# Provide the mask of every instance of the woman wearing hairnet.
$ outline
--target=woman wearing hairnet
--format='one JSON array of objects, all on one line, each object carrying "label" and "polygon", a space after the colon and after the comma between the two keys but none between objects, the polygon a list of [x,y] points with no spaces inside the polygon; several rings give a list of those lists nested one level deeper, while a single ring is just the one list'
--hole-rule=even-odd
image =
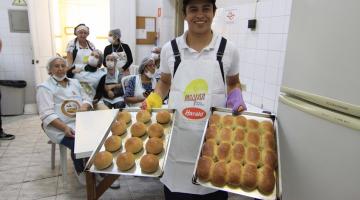
[{"label": "woman wearing hairnet", "polygon": [[125,95],[124,93],[125,102],[132,107],[138,107],[140,106],[142,101],[144,101],[147,96],[152,92],[155,87],[156,83],[156,80],[154,75],[155,71],[155,63],[152,57],[147,57],[142,60],[142,61],[139,67],[139,74],[130,78],[125,85]]},{"label": "woman wearing hairnet", "polygon": [[[127,44],[121,42],[121,33],[120,29],[114,29],[109,31],[108,40],[110,43],[110,45],[106,46],[104,50],[104,56],[106,59],[106,56],[114,52],[118,54],[118,57],[117,64],[116,68],[119,69],[121,74],[125,75],[129,75],[129,71],[128,69],[132,63],[133,61],[131,50]],[[107,66],[105,61],[105,59],[103,63],[106,68]]]}]

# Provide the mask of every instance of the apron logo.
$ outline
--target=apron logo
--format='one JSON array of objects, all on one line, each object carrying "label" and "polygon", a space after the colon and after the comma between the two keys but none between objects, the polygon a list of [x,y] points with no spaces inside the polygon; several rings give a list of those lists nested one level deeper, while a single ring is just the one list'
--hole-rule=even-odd
[{"label": "apron logo", "polygon": [[203,79],[194,79],[196,80],[192,80],[186,87],[183,93],[185,103],[186,102],[193,102],[193,106],[204,106],[204,102],[205,98],[208,93],[208,86],[207,82]]},{"label": "apron logo", "polygon": [[186,118],[194,120],[201,119],[206,117],[206,112],[203,110],[199,108],[194,107],[191,107],[183,109],[182,113]]},{"label": "apron logo", "polygon": [[80,109],[80,105],[77,101],[73,100],[66,100],[62,103],[61,108],[61,110],[64,115],[68,117],[74,117],[76,116],[76,112]]}]

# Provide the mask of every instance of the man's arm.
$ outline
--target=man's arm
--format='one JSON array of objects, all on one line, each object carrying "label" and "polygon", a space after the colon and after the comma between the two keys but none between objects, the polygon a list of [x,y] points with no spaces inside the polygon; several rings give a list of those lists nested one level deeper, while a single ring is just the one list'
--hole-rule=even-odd
[{"label": "man's arm", "polygon": [[160,96],[163,100],[167,95],[169,92],[171,84],[171,74],[163,73],[161,73],[161,77],[158,82],[155,88],[154,92],[160,95]]},{"label": "man's arm", "polygon": [[241,91],[241,86],[239,78],[239,74],[236,74],[232,76],[228,76],[226,77],[227,85],[227,91],[228,95],[233,89],[239,88]]}]

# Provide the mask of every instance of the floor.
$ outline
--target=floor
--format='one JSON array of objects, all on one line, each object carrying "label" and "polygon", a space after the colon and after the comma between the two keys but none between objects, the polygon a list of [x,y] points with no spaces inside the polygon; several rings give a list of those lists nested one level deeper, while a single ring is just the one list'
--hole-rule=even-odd
[{"label": "floor", "polygon": [[[48,138],[42,131],[40,125],[41,123],[37,115],[24,115],[12,117],[3,117],[3,129],[8,133],[16,135],[16,139],[11,141],[0,141],[0,199],[31,199],[54,200],[77,199],[86,199],[86,191],[85,187],[80,185],[74,175],[74,171],[72,165],[69,154],[68,167],[67,182],[64,187],[59,166],[59,154],[57,149],[56,156],[56,165],[54,170],[51,169],[50,162],[50,155],[51,145],[47,144]],[[121,176],[121,188],[116,190],[108,189],[101,197],[101,199],[141,200],[159,200],[164,199],[162,185],[158,179]],[[250,199],[238,195],[230,194],[228,200],[245,200]]]}]

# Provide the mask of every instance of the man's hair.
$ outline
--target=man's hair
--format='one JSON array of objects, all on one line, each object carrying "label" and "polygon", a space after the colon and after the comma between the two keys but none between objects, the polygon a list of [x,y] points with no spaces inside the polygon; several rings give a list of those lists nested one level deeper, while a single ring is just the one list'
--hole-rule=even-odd
[{"label": "man's hair", "polygon": [[[184,15],[186,15],[186,8],[189,3],[191,0],[183,0],[183,5],[182,10]],[[212,3],[213,7],[213,11],[215,12],[217,8],[216,5],[216,0],[207,0]]]}]

